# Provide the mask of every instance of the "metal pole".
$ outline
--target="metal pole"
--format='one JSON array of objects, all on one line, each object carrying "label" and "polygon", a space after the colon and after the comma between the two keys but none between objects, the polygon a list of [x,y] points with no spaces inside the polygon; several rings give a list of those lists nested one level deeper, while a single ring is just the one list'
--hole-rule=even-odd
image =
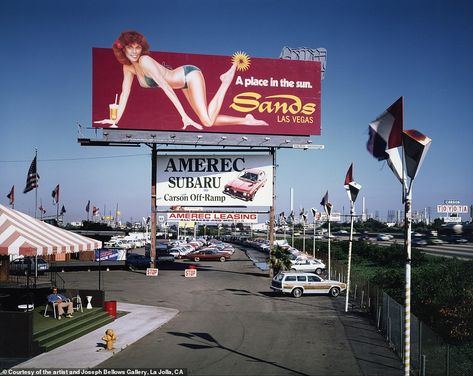
[{"label": "metal pole", "polygon": [[350,289],[350,283],[351,261],[352,248],[353,232],[354,216],[355,212],[354,207],[354,202],[350,200],[350,218],[351,216],[350,225],[350,233],[349,242],[348,261],[347,282],[346,298],[345,307],[345,312],[349,311],[348,310],[348,305]]},{"label": "metal pole", "polygon": [[[272,203],[270,208],[269,219],[269,237],[270,257],[271,257],[274,251],[274,224],[275,202],[275,191],[276,169],[276,153],[274,148],[270,148],[270,154],[272,158],[273,171],[272,188]],[[271,278],[271,268],[269,272]]]},{"label": "metal pole", "polygon": [[292,242],[291,246],[294,247],[294,221],[293,219],[292,226]]},{"label": "metal pole", "polygon": [[314,217],[313,226],[313,256],[315,259],[315,243],[316,227],[316,221]]},{"label": "metal pole", "polygon": [[37,200],[38,194],[38,167],[37,152],[37,148],[35,148],[35,152],[36,168],[35,175],[36,173],[35,180],[36,184],[35,189],[35,220],[37,217],[37,204],[38,198]]},{"label": "metal pole", "polygon": [[151,228],[150,257],[150,267],[153,268],[155,267],[156,245],[156,227],[157,219],[156,200],[157,188],[156,190],[157,156],[157,149],[156,144],[152,144],[151,169],[152,169],[151,174]]},{"label": "metal pole", "polygon": [[330,215],[328,215],[328,270],[329,280],[331,277],[331,228]]},{"label": "metal pole", "polygon": [[412,207],[412,182],[408,189],[405,201],[405,242],[406,256],[405,279],[405,296],[404,329],[404,376],[410,376],[410,348],[411,342],[410,338],[411,330],[410,322],[411,314],[411,235],[412,215],[411,211]]},{"label": "metal pole", "polygon": [[98,288],[100,292],[101,289],[101,247],[99,250],[99,284]]},{"label": "metal pole", "polygon": [[303,228],[303,251],[305,254],[305,231],[306,233],[305,228],[305,221],[302,222]]},{"label": "metal pole", "polygon": [[[293,214],[293,194],[294,192],[292,186],[290,189],[290,206],[291,214]],[[294,218],[291,218],[292,224],[292,239],[291,246],[294,247]]]}]

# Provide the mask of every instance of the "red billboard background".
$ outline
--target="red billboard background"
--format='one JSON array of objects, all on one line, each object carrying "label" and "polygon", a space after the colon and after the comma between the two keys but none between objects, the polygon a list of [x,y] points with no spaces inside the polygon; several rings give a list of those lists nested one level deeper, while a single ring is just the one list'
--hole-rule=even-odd
[{"label": "red billboard background", "polygon": [[[256,58],[251,57],[249,69],[245,71],[236,71],[233,81],[225,95],[220,114],[244,118],[248,113],[268,125],[215,125],[199,130],[191,126],[187,127],[185,131],[225,133],[242,133],[276,135],[320,135],[321,74],[319,62]],[[180,115],[166,94],[160,88],[142,88],[135,76],[126,108],[118,124],[118,129],[177,131],[183,131],[183,124]],[[96,121],[109,118],[109,104],[114,103],[116,94],[120,95],[123,78],[123,67],[115,58],[112,49],[93,48],[93,92],[92,121],[94,127],[107,128],[111,125],[93,123]],[[232,63],[231,56],[222,56],[160,52],[151,52],[151,57],[161,64],[171,69],[186,65],[194,65],[200,69],[205,79],[208,104],[221,84],[220,75],[228,70]],[[175,92],[188,116],[201,125],[200,120],[189,104],[182,90],[176,89]]]}]

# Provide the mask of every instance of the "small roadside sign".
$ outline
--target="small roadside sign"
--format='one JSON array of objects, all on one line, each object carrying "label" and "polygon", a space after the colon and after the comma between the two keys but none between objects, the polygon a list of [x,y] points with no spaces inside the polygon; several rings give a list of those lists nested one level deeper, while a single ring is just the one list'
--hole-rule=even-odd
[{"label": "small roadside sign", "polygon": [[197,277],[197,269],[185,269],[185,276],[186,278],[190,278]]},{"label": "small roadside sign", "polygon": [[155,277],[158,276],[158,269],[156,268],[147,268],[146,271],[146,276],[151,276]]}]

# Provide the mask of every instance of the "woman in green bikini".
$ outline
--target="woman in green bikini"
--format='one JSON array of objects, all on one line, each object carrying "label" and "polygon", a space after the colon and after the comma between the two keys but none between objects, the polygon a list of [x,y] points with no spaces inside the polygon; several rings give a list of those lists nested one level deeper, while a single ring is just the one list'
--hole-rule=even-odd
[{"label": "woman in green bikini", "polygon": [[[216,125],[267,125],[265,121],[257,120],[249,114],[244,117],[238,117],[223,115],[219,113],[226,93],[233,80],[236,69],[236,63],[231,66],[229,70],[220,76],[221,85],[208,105],[205,87],[205,79],[200,69],[192,65],[186,65],[173,69],[169,69],[159,63],[150,56],[149,45],[144,36],[140,33],[133,31],[126,31],[121,34],[115,42],[112,47],[117,59],[123,66],[123,78],[122,89],[118,103],[118,111],[116,120],[106,119],[94,122],[102,124],[111,124],[111,127],[116,127],[125,109],[131,89],[133,79],[135,75],[140,85],[145,88],[161,88],[173,104],[181,116],[184,130],[190,125],[200,130],[204,128],[202,126],[209,127]],[[190,105],[199,118],[201,124],[197,123],[188,116],[174,91],[178,89],[182,90]]]}]

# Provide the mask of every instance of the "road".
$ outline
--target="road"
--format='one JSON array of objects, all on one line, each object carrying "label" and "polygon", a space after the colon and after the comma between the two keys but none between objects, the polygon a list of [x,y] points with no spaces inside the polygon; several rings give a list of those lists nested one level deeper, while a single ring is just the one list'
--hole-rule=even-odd
[{"label": "road", "polygon": [[[469,260],[473,259],[473,242],[467,242],[469,243],[459,244],[447,243],[435,245],[417,246],[415,248],[419,249],[423,252],[430,255],[440,256],[447,257],[455,257],[460,259]],[[403,244],[403,239],[397,239],[386,241],[377,241],[375,235],[370,241],[374,244],[384,246],[388,246],[396,242],[399,244]],[[337,239],[345,241],[349,240],[349,235],[336,235]],[[311,239],[310,236],[306,235],[306,239]],[[358,239],[358,235],[353,238]],[[290,238],[287,239],[290,241]]]},{"label": "road", "polygon": [[[100,364],[98,368],[163,367],[185,367],[190,375],[381,375],[402,375],[401,362],[386,346],[382,338],[368,321],[356,314],[343,312],[343,297],[333,299],[327,296],[307,296],[297,299],[287,296],[277,296],[270,292],[268,274],[256,268],[243,251],[237,251],[231,260],[226,262],[197,262],[198,278],[185,278],[183,271],[189,262],[179,261],[174,264],[160,269],[158,277],[146,277],[143,272],[113,271],[102,273],[106,298],[131,303],[153,305],[178,309],[180,313],[167,324]],[[67,283],[80,288],[97,288],[97,272],[67,272],[61,274]]]}]

